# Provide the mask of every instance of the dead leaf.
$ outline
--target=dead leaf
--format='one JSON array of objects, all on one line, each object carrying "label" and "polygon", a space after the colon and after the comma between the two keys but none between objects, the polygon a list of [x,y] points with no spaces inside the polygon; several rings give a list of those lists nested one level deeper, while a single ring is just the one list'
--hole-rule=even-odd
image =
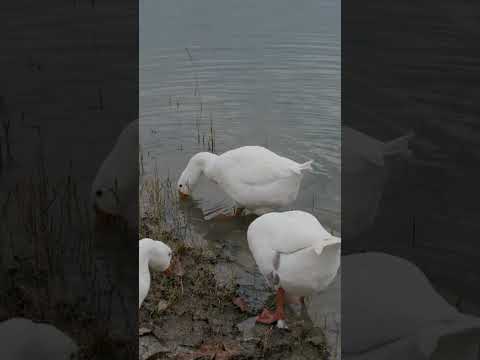
[{"label": "dead leaf", "polygon": [[237,297],[233,299],[233,304],[234,304],[239,307],[242,312],[246,312],[248,308],[248,305],[244,299],[245,298],[239,297]]}]

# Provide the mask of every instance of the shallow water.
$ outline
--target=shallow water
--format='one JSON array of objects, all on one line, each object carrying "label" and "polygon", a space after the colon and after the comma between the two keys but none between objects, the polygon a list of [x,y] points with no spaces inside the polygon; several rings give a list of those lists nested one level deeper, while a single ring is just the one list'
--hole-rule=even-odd
[{"label": "shallow water", "polygon": [[[287,0],[258,2],[250,1],[241,2],[213,0],[198,2],[192,0],[166,1],[142,0],[140,5],[140,141],[143,160],[143,177],[148,178],[156,172],[162,179],[169,178],[175,183],[191,156],[200,151],[212,150],[212,128],[214,136],[214,151],[219,153],[244,145],[263,145],[280,154],[299,162],[314,159],[314,172],[305,175],[298,199],[290,208],[306,210],[313,213],[326,228],[337,234],[341,232],[340,207],[340,2],[335,0],[307,0],[298,2],[294,9]],[[183,206],[183,212],[188,214],[189,238],[196,242],[222,247],[222,251],[229,254],[235,263],[250,271],[255,269],[245,239],[245,232],[250,219],[223,221],[213,219],[218,213],[231,211],[231,200],[215,186],[203,179],[194,193],[195,202]]]},{"label": "shallow water", "polygon": [[[207,2],[175,1],[158,2],[147,0],[141,2],[140,24],[140,134],[146,175],[151,174],[155,166],[161,169],[160,174],[176,180],[191,156],[198,151],[207,150],[211,123],[215,132],[215,150],[220,153],[239,146],[252,144],[263,145],[280,154],[298,161],[315,160],[314,173],[305,177],[299,199],[292,207],[312,211],[329,229],[340,230],[340,2],[330,0],[300,2],[295,13],[286,10],[287,1],[241,2],[211,0]],[[202,207],[206,212],[228,206],[223,196],[212,197],[217,189],[206,186],[200,198]]]}]

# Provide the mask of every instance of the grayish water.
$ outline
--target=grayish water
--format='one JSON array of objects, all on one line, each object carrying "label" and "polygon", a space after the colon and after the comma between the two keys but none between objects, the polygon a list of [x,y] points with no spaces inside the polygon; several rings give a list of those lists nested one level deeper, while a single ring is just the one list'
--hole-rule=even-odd
[{"label": "grayish water", "polygon": [[[159,176],[176,181],[192,155],[209,149],[210,127],[214,129],[215,151],[219,153],[244,145],[262,145],[282,155],[301,162],[313,159],[315,163],[313,173],[305,175],[298,199],[291,207],[311,212],[330,230],[340,234],[340,39],[340,0],[305,0],[294,2],[283,0],[252,1],[212,0],[203,1],[183,0],[168,1],[140,0],[140,142],[143,155],[144,177],[151,176],[157,167]],[[233,221],[226,224],[208,220],[211,215],[230,207],[229,198],[207,181],[202,181],[194,194],[196,210],[190,213],[189,221],[195,237],[223,244],[240,263],[249,256],[245,238],[246,221]]]},{"label": "grayish water", "polygon": [[[305,178],[298,201],[292,207],[313,211],[325,225],[339,232],[340,186],[340,4],[338,0],[298,1],[293,9],[288,1],[266,1],[259,3],[251,1],[163,1],[143,0],[140,4],[140,133],[147,175],[152,172],[155,164],[175,180],[193,154],[206,148],[211,120],[215,131],[216,151],[220,153],[242,145],[258,144],[298,161],[315,160],[315,173]],[[197,136],[197,123],[200,130],[200,145]],[[197,92],[195,97],[196,77],[198,81]],[[189,49],[193,63],[185,49]],[[217,205],[204,203],[205,207]]]}]

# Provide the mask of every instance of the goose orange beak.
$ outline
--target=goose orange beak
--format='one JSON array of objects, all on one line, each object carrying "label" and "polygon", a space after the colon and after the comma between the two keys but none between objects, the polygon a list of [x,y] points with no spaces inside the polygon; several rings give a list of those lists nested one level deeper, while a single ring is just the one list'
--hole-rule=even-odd
[{"label": "goose orange beak", "polygon": [[165,276],[170,277],[171,277],[175,274],[173,274],[172,266],[172,262],[167,269],[163,272]]},{"label": "goose orange beak", "polygon": [[94,216],[94,225],[95,229],[100,229],[106,227],[117,226],[123,224],[127,224],[128,220],[122,216],[117,214],[113,214],[109,212],[100,209],[95,203],[94,208],[95,215]]},{"label": "goose orange beak", "polygon": [[114,215],[104,211],[97,206],[97,204],[94,205],[95,217],[95,224],[98,225],[107,225],[111,223],[114,217]]},{"label": "goose orange beak", "polygon": [[180,276],[180,277],[184,275],[183,267],[182,267],[181,263],[177,257],[173,257],[168,268],[163,272],[167,277]]},{"label": "goose orange beak", "polygon": [[181,200],[185,200],[189,198],[189,195],[184,193],[179,190],[178,193],[179,191],[179,196]]}]

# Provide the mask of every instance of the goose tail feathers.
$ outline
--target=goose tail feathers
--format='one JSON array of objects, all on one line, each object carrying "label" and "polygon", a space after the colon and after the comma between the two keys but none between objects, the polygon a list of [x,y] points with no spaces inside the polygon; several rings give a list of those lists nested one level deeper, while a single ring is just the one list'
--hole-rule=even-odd
[{"label": "goose tail feathers", "polygon": [[314,247],[314,249],[318,256],[319,255],[320,255],[326,247],[333,245],[341,244],[341,238],[337,237],[332,235],[328,238],[318,242],[317,243]]},{"label": "goose tail feathers", "polygon": [[390,141],[384,144],[384,153],[387,155],[393,155],[397,154],[404,155],[409,155],[410,151],[408,147],[410,141],[414,136],[414,132],[407,133],[408,134],[398,138]]},{"label": "goose tail feathers", "polygon": [[299,170],[301,171],[305,170],[309,170],[311,171],[313,170],[312,165],[314,161],[312,160],[310,160],[304,163],[299,165]]}]

